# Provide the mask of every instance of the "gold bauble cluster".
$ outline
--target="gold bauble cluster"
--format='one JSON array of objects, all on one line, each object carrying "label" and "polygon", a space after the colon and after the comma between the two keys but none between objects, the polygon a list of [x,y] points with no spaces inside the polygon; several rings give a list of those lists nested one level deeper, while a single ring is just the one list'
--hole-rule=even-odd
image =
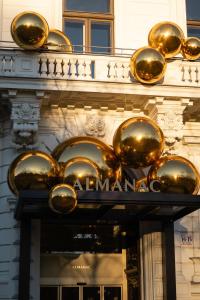
[{"label": "gold bauble cluster", "polygon": [[96,138],[84,136],[71,138],[58,145],[50,155],[40,151],[28,151],[21,154],[14,160],[10,166],[8,173],[8,184],[13,193],[18,195],[20,191],[27,190],[49,190],[49,207],[55,212],[62,214],[67,214],[72,212],[77,206],[77,200],[76,189],[82,188],[86,190],[95,189],[95,185],[97,181],[105,182],[105,180],[109,180],[110,186],[114,186],[115,182],[120,181],[123,167],[136,168],[134,169],[150,167],[147,177],[139,179],[136,183],[136,191],[142,192],[151,191],[160,191],[166,193],[173,193],[196,194],[200,187],[200,178],[198,172],[193,164],[185,158],[178,156],[165,156],[161,157],[164,149],[164,137],[162,131],[154,121],[147,117],[133,117],[123,122],[116,131],[113,138],[113,148]]},{"label": "gold bauble cluster", "polygon": [[19,14],[13,19],[11,26],[11,34],[13,39],[18,46],[26,50],[32,50],[41,49],[55,51],[61,51],[71,53],[72,51],[72,45],[68,37],[62,32],[56,29],[50,29],[47,22],[43,16],[38,13],[30,11],[26,11]]},{"label": "gold bauble cluster", "polygon": [[130,68],[132,76],[137,80],[142,83],[147,84],[153,84],[157,83],[163,79],[164,77],[167,65],[167,59],[172,58],[181,52],[184,58],[188,60],[195,60],[200,58],[200,39],[196,37],[190,37],[187,39],[184,38],[184,34],[181,28],[176,24],[172,22],[160,22],[152,27],[149,33],[148,38],[148,47],[143,47],[135,51],[132,56],[130,62]]}]

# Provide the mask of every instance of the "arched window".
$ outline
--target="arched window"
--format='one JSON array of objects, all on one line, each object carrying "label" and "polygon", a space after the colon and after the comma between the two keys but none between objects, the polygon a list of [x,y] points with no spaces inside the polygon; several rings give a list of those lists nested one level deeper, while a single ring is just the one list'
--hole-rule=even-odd
[{"label": "arched window", "polygon": [[114,46],[113,35],[113,24],[114,20],[113,5],[113,0],[64,0],[64,4],[63,23],[64,31],[68,36],[72,42],[74,47],[74,52],[84,52],[103,53],[107,54],[111,53]]},{"label": "arched window", "polygon": [[200,1],[198,0],[186,0],[187,19],[188,36],[195,36],[200,37]]}]

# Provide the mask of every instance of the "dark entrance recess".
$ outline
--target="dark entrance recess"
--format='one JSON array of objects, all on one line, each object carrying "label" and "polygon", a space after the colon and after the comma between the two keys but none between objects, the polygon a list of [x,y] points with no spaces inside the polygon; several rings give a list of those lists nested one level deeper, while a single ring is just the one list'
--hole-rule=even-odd
[{"label": "dark entrance recess", "polygon": [[[153,223],[160,224],[160,229],[163,234],[163,264],[165,272],[165,284],[164,291],[166,300],[176,300],[175,261],[174,236],[173,222],[182,217],[200,208],[200,196],[177,194],[147,193],[125,192],[78,192],[78,208],[71,214],[66,217],[57,215],[51,212],[48,206],[48,191],[25,191],[20,194],[16,207],[15,215],[16,219],[21,220],[20,262],[19,289],[19,300],[29,300],[29,292],[30,280],[28,274],[30,274],[30,219],[41,219],[43,226],[52,226],[53,229],[52,234],[57,234],[56,231],[59,226],[66,226],[69,231],[71,226],[76,229],[75,225],[84,232],[85,228],[91,228],[89,233],[93,237],[90,242],[90,247],[93,247],[93,251],[101,251],[101,244],[104,243],[105,247],[105,252],[114,251],[119,251],[123,247],[128,248],[129,264],[126,271],[134,270],[137,259],[136,255],[137,245],[133,245],[132,241],[137,239],[132,236],[137,233],[141,222],[149,222],[149,229],[152,233],[154,229]],[[119,236],[111,242],[109,238],[116,226],[119,226]],[[48,243],[52,244],[51,237],[46,237],[47,244],[42,244],[43,251],[48,251]],[[84,240],[78,242],[72,247],[79,247],[81,242],[81,247],[87,247]],[[137,274],[129,273],[130,281],[132,276],[139,277],[138,270],[136,267]],[[137,279],[136,281],[136,290],[131,292],[137,296]],[[57,245],[58,249],[62,249],[62,242]],[[105,229],[106,235],[101,235],[102,229]],[[73,238],[75,233],[71,232],[71,238]],[[109,294],[109,290],[105,293]]]}]

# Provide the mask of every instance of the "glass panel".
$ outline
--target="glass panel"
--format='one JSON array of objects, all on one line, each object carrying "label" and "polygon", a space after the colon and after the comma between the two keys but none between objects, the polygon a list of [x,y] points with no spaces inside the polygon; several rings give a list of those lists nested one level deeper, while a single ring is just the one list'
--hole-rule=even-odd
[{"label": "glass panel", "polygon": [[58,288],[56,287],[41,287],[40,290],[40,300],[57,300],[58,298]]},{"label": "glass panel", "polygon": [[65,0],[65,10],[72,11],[76,11],[100,13],[109,13],[110,11],[110,0],[70,0]]},{"label": "glass panel", "polygon": [[121,300],[121,288],[119,287],[104,287],[104,300]]},{"label": "glass panel", "polygon": [[186,0],[187,14],[187,19],[190,20],[200,20],[200,1],[198,0]]},{"label": "glass panel", "polygon": [[83,39],[84,31],[84,22],[78,21],[73,21],[69,20],[71,21],[65,21],[64,26],[64,31],[65,33],[69,38],[73,46],[73,51],[76,52],[83,52],[83,43],[84,37]]},{"label": "glass panel", "polygon": [[91,48],[92,52],[101,53],[110,53],[112,49],[108,48],[111,46],[110,29],[111,24],[110,23],[100,22],[96,22],[91,24]]},{"label": "glass panel", "polygon": [[100,300],[100,287],[83,287],[83,300]]},{"label": "glass panel", "polygon": [[200,27],[198,28],[188,26],[187,30],[188,32],[188,37],[191,36],[193,36],[200,37]]},{"label": "glass panel", "polygon": [[62,300],[79,300],[79,287],[63,287],[62,290]]}]

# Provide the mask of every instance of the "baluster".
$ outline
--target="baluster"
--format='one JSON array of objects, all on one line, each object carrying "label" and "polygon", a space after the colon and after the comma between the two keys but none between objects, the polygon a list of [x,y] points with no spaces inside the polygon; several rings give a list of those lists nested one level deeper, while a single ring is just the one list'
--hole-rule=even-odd
[{"label": "baluster", "polygon": [[197,67],[195,69],[195,75],[196,79],[195,82],[198,83],[199,81],[199,71]]},{"label": "baluster", "polygon": [[116,62],[114,65],[114,77],[115,79],[118,78],[118,65]]},{"label": "baluster", "polygon": [[107,65],[108,69],[108,76],[107,77],[111,79],[115,78],[115,70],[114,69],[115,63],[111,62]]},{"label": "baluster", "polygon": [[91,60],[89,60],[84,63],[86,64],[85,71],[86,75],[86,79],[91,79]]},{"label": "baluster", "polygon": [[57,67],[56,70],[56,75],[55,73],[56,77],[61,77],[62,75],[62,61],[59,59],[57,59],[56,62],[57,63],[56,66]]},{"label": "baluster", "polygon": [[185,79],[185,67],[183,65],[181,69],[182,75],[182,79],[181,79],[184,83]]},{"label": "baluster", "polygon": [[192,71],[191,66],[189,66],[188,71],[189,77],[188,81],[191,82],[192,82]]},{"label": "baluster", "polygon": [[55,59],[54,58],[50,58],[49,60],[48,58],[48,73],[49,77],[55,77],[54,71],[55,72],[56,71],[55,68]]},{"label": "baluster", "polygon": [[74,79],[76,78],[76,71],[77,73],[76,66],[76,61],[78,60],[74,59],[72,59],[70,60],[71,66],[70,70],[71,76],[71,78]]},{"label": "baluster", "polygon": [[47,75],[47,62],[45,58],[44,59],[40,58],[39,63],[39,71],[38,71],[41,76],[42,77],[46,77]]}]

